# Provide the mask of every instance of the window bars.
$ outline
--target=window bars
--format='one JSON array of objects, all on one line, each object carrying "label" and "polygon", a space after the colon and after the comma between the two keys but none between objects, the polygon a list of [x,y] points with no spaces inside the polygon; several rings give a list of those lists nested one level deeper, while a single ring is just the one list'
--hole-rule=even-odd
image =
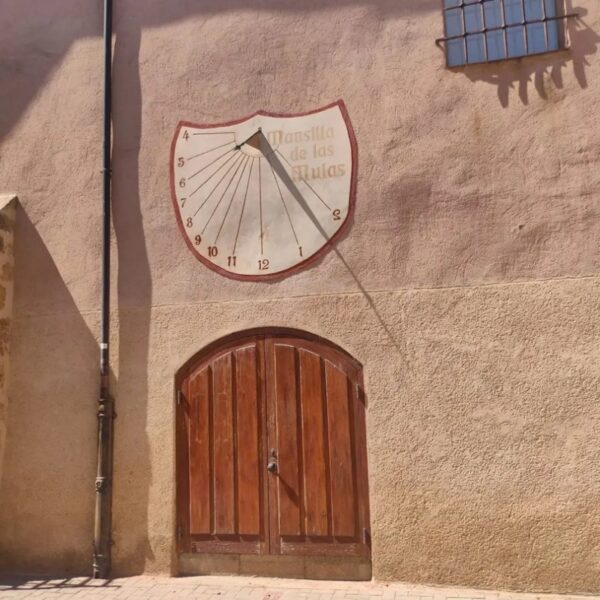
[{"label": "window bars", "polygon": [[488,62],[557,50],[565,46],[564,31],[560,25],[565,19],[578,16],[559,11],[558,0],[443,0],[445,37],[436,40],[437,45],[445,42],[448,66],[458,66],[470,63]]}]

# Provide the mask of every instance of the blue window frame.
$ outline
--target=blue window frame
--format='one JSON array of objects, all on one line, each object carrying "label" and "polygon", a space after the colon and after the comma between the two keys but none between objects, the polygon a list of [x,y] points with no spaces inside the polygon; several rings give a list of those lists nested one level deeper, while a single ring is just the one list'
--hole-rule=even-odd
[{"label": "blue window frame", "polygon": [[559,11],[559,4],[557,0],[443,0],[445,36],[441,41],[445,42],[448,66],[459,66],[472,63],[479,63],[507,59],[558,50],[564,46],[562,27],[563,20],[569,16]]}]

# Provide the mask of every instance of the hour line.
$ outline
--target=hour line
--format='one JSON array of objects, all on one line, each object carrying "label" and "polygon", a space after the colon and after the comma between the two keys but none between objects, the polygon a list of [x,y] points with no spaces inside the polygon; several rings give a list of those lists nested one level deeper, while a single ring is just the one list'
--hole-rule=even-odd
[{"label": "hour line", "polygon": [[276,175],[274,170],[271,165],[271,169],[281,200],[283,205],[286,213],[295,239],[298,246],[300,245],[295,229],[292,222],[291,217],[286,204],[284,200],[282,192]]},{"label": "hour line", "polygon": [[[323,204],[328,210],[332,211],[332,210],[329,206],[314,189],[305,179],[301,177],[300,179],[305,183],[314,194]],[[281,153],[277,148],[274,152],[278,153],[292,170],[292,174],[293,172],[293,167]]]},{"label": "hour line", "polygon": [[218,146],[206,151],[192,156],[187,158],[186,160],[192,160],[210,153],[215,151],[216,150],[232,144],[234,142],[228,142],[226,143]]},{"label": "hour line", "polygon": [[235,136],[235,132],[196,132],[192,134],[195,135],[231,135]]},{"label": "hour line", "polygon": [[242,160],[243,160],[244,156],[238,154],[236,159],[216,185],[213,188],[194,214],[194,218],[198,213],[208,201],[216,190],[224,180],[225,178],[237,164],[241,164]]},{"label": "hour line", "polygon": [[233,159],[240,155],[232,154],[229,158],[220,165],[211,175],[192,192],[189,196],[190,197],[197,193],[203,186],[207,183],[216,175]]},{"label": "hour line", "polygon": [[246,204],[249,188],[254,166],[255,157],[252,157],[252,161],[246,186],[243,203],[235,239],[233,248],[232,255],[235,256],[236,252],[239,235]]},{"label": "hour line", "polygon": [[188,178],[188,180],[193,178],[204,171],[217,162],[222,158],[226,156],[235,150],[235,148],[233,148],[222,154],[207,165],[206,165],[199,170]]},{"label": "hour line", "polygon": [[241,166],[244,161],[245,155],[242,155],[241,160],[237,162],[237,167],[233,175],[224,190],[208,220],[202,230],[203,235],[212,219],[220,205],[224,197],[234,180]]},{"label": "hour line", "polygon": [[259,184],[259,201],[260,223],[260,235],[261,251],[261,255],[264,255],[264,242],[263,223],[262,200],[262,185],[261,166],[261,162],[262,158],[259,157],[259,176],[258,180]]},{"label": "hour line", "polygon": [[216,237],[214,244],[216,246],[222,230],[230,211],[239,188],[241,182],[247,167],[252,157],[248,156],[247,157],[233,193],[230,200],[227,210],[224,216]]}]

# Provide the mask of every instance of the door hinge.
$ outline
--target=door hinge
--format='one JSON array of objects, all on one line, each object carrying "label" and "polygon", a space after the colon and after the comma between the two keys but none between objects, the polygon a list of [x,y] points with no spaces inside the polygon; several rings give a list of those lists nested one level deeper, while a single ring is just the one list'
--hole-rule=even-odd
[{"label": "door hinge", "polygon": [[183,536],[183,527],[180,525],[178,525],[177,528],[177,539],[179,543],[182,540]]},{"label": "door hinge", "polygon": [[176,397],[176,402],[178,406],[182,404],[184,398],[183,393],[181,390],[177,390]]}]

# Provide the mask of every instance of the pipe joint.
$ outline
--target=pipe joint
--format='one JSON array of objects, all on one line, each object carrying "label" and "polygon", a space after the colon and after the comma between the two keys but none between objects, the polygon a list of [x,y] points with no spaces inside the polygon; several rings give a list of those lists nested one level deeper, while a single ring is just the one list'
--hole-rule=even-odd
[{"label": "pipe joint", "polygon": [[103,493],[107,488],[109,484],[109,479],[106,477],[97,477],[95,482],[96,492],[99,493]]},{"label": "pipe joint", "polygon": [[100,398],[98,406],[98,417],[102,419],[111,419],[115,417],[114,410],[114,401],[110,398]]}]

